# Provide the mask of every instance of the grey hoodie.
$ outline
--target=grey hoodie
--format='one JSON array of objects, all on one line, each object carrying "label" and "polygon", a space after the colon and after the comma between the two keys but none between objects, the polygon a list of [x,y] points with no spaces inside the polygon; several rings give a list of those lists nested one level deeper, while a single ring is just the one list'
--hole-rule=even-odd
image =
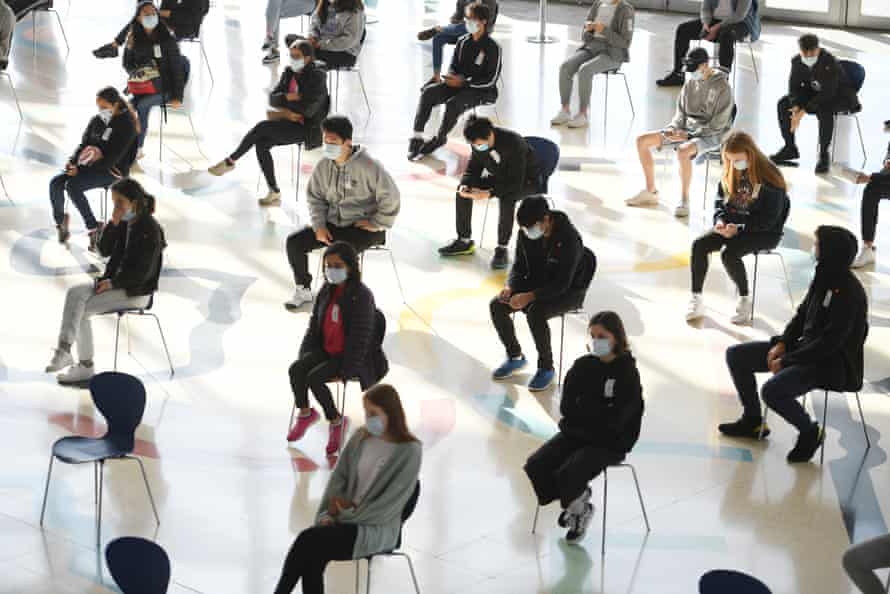
[{"label": "grey hoodie", "polygon": [[716,68],[707,80],[695,81],[688,76],[679,96],[676,112],[668,127],[687,131],[691,137],[701,137],[722,136],[732,127],[733,94],[726,71]]},{"label": "grey hoodie", "polygon": [[333,7],[329,7],[328,21],[335,21],[329,25],[334,32],[325,32],[326,24],[321,22],[317,11],[312,14],[310,25],[310,35],[319,40],[319,49],[328,51],[345,52],[357,57],[360,51],[365,30],[365,14],[364,10],[337,12],[333,11]]},{"label": "grey hoodie", "polygon": [[0,61],[4,60],[8,60],[11,48],[12,40],[16,22],[16,18],[14,13],[4,0],[0,0]]},{"label": "grey hoodie", "polygon": [[[632,41],[634,30],[634,7],[625,0],[618,0],[611,24],[602,32],[603,37],[598,37],[593,33],[582,29],[582,45],[589,48],[593,44],[599,45],[600,42],[605,42],[608,47],[607,51],[610,57],[617,61],[626,62],[630,61],[629,48]],[[586,22],[592,22],[596,17],[599,7],[603,4],[602,0],[594,0],[586,18]]]},{"label": "grey hoodie", "polygon": [[400,208],[400,196],[398,188],[392,178],[378,161],[369,156],[364,147],[355,145],[353,153],[343,165],[339,165],[333,160],[324,158],[318,162],[310,178],[307,189],[307,201],[313,229],[317,230],[330,224],[339,227],[351,226],[361,220],[367,220],[376,226],[386,229],[391,229]]}]

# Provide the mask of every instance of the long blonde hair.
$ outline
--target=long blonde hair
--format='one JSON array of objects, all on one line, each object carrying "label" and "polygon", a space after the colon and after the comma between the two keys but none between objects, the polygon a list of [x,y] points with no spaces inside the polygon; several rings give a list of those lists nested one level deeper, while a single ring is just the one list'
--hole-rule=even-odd
[{"label": "long blonde hair", "polygon": [[787,184],[781,172],[757,146],[752,137],[744,132],[736,131],[731,133],[725,141],[722,149],[723,171],[722,182],[723,188],[728,197],[733,195],[741,173],[736,170],[732,163],[727,157],[727,153],[745,153],[748,163],[747,175],[752,186],[764,184],[787,192]]}]

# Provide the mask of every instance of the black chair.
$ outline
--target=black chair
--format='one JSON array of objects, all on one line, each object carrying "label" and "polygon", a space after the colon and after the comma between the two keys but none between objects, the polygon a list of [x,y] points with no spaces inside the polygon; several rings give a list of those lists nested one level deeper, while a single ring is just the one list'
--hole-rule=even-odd
[{"label": "black chair", "polygon": [[704,574],[699,580],[699,594],[771,594],[770,589],[759,580],[747,574],[731,570],[713,570]]},{"label": "black chair", "polygon": [[[406,552],[399,550],[402,543],[402,534],[400,529],[399,537],[394,549],[392,550],[373,554],[364,558],[367,563],[366,582],[366,594],[370,594],[371,578],[371,565],[374,558],[381,557],[396,557],[405,559],[407,561],[416,594],[420,594],[420,590],[413,564],[411,557]],[[402,518],[402,526],[410,518],[416,507],[420,493],[420,481],[418,480],[411,496],[403,509]],[[355,567],[356,571],[355,576],[356,594],[358,594],[359,588],[359,581],[360,559],[355,560]]]},{"label": "black chair", "polygon": [[[855,105],[846,106],[835,113],[835,132],[832,141],[832,162],[835,162],[837,131],[837,125],[839,117],[843,116],[848,117],[852,117],[855,121],[860,142],[860,146],[863,156],[863,166],[867,161],[867,153],[863,135],[858,115],[861,111],[861,106],[857,101]],[[850,83],[854,91],[858,94],[863,87],[866,75],[864,67],[859,63],[848,60],[839,60],[839,65],[842,69],[847,79]]]},{"label": "black chair", "polygon": [[93,377],[89,383],[90,392],[95,406],[107,421],[107,433],[101,438],[74,436],[61,438],[53,444],[39,524],[43,527],[53,463],[55,459],[66,464],[94,463],[94,499],[96,507],[96,546],[98,550],[101,542],[102,486],[105,462],[111,460],[124,460],[135,461],[139,465],[156,521],[160,525],[158,513],[141,459],[131,455],[135,446],[135,431],[141,422],[146,403],[145,388],[139,379],[131,375],[115,372],[103,372]]},{"label": "black chair", "polygon": [[123,537],[110,541],[105,550],[105,558],[111,576],[123,594],[167,594],[171,575],[171,566],[169,558],[163,548],[151,541],[136,537]]},{"label": "black chair", "polygon": [[154,300],[154,295],[152,293],[146,306],[142,308],[128,308],[107,312],[101,315],[117,315],[115,330],[114,371],[117,371],[117,365],[119,348],[120,323],[123,318],[127,318],[127,340],[128,354],[132,354],[129,327],[129,316],[149,317],[155,320],[160,335],[170,371],[170,377],[174,377],[175,371],[172,360],[161,324],[158,316],[151,311]]}]

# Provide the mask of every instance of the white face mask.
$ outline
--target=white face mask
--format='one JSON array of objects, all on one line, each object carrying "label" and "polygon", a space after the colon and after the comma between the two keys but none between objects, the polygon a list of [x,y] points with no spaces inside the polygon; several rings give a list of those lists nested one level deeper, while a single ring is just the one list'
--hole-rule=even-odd
[{"label": "white face mask", "polygon": [[325,268],[325,278],[330,284],[339,285],[345,282],[348,277],[348,272],[346,268]]},{"label": "white face mask", "polygon": [[367,417],[366,422],[366,428],[370,434],[374,436],[379,437],[383,435],[385,431],[385,423],[382,417],[376,415]]},{"label": "white face mask", "polygon": [[146,30],[152,30],[157,27],[159,23],[159,19],[157,15],[153,14],[141,17],[141,22],[143,26]]},{"label": "white face mask", "polygon": [[476,34],[480,30],[480,26],[478,22],[474,20],[466,19],[466,26],[468,33],[472,34]]},{"label": "white face mask", "polygon": [[749,165],[747,160],[739,160],[733,162],[733,167],[738,171],[744,171],[748,169]]},{"label": "white face mask", "polygon": [[330,143],[324,143],[323,148],[323,157],[333,160],[340,158],[342,151],[342,145]]},{"label": "white face mask", "polygon": [[297,59],[291,58],[289,64],[292,71],[296,72],[300,72],[304,68],[305,64],[305,60],[302,58]]},{"label": "white face mask", "polygon": [[690,80],[695,81],[702,81],[704,78],[704,72],[700,70],[697,70],[689,74]]},{"label": "white face mask", "polygon": [[124,221],[128,221],[132,220],[135,216],[135,214],[131,207],[122,215],[121,219]]},{"label": "white face mask", "polygon": [[113,116],[113,109],[100,109],[98,113],[101,120],[107,125],[111,120]]},{"label": "white face mask", "polygon": [[588,348],[591,354],[599,358],[605,357],[612,353],[612,348],[609,339],[605,338],[594,338],[590,337],[588,340]]},{"label": "white face mask", "polygon": [[523,230],[528,239],[532,240],[532,241],[540,239],[544,234],[544,232],[540,225],[536,223],[536,224]]},{"label": "white face mask", "polygon": [[802,56],[801,59],[802,63],[809,68],[812,68],[816,64],[818,60],[818,56]]}]

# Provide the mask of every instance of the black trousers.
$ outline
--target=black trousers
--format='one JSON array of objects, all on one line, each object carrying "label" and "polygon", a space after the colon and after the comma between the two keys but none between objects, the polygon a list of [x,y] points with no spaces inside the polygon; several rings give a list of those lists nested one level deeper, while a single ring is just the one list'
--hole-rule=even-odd
[{"label": "black trousers", "polygon": [[715,232],[711,231],[697,238],[692,244],[690,261],[693,293],[701,293],[709,264],[708,254],[722,250],[721,257],[724,267],[737,288],[741,297],[749,295],[747,274],[742,258],[757,251],[774,249],[779,243],[782,235],[773,233],[742,233],[728,240]]},{"label": "black trousers", "polygon": [[623,454],[590,445],[559,432],[529,457],[524,467],[526,473],[537,496],[539,505],[546,505],[558,499],[563,509],[567,508],[572,502],[583,494],[589,482],[596,477],[607,467],[621,462],[625,458]]},{"label": "black trousers", "polygon": [[[286,239],[286,253],[294,275],[296,286],[310,288],[312,281],[312,276],[308,270],[308,253],[325,245],[316,239],[314,230],[310,226],[292,234]],[[328,229],[334,241],[344,241],[350,244],[360,253],[373,246],[385,244],[386,235],[385,231],[369,232],[353,226],[345,227],[340,227],[329,225]]]},{"label": "black trousers", "polygon": [[[819,144],[821,153],[827,153],[832,141],[834,131],[835,119],[835,108],[831,107],[815,114],[818,120],[819,126]],[[796,145],[795,135],[791,130],[791,115],[790,110],[792,106],[791,98],[786,95],[778,102],[777,109],[777,115],[782,136],[786,146],[792,147]]]},{"label": "black trousers", "polygon": [[[731,69],[734,60],[735,46],[736,42],[746,37],[751,33],[744,22],[721,26],[716,41],[719,47],[719,59],[720,65],[727,69]],[[696,19],[679,24],[675,37],[675,56],[674,71],[680,73],[683,68],[683,60],[689,51],[690,43],[703,37],[703,23],[701,19]],[[720,20],[716,19],[710,24],[718,24]]]},{"label": "black trousers", "polygon": [[[530,194],[535,193],[535,187],[527,186],[520,194],[512,196],[495,197],[499,202],[498,225],[498,246],[506,247],[511,239],[515,216],[515,204]],[[475,200],[463,198],[456,192],[455,197],[456,227],[457,236],[462,239],[472,239],[472,213]],[[479,189],[491,189],[491,183],[479,185]],[[484,205],[486,201],[477,201]]]},{"label": "black trousers", "polygon": [[347,68],[354,66],[357,60],[356,56],[347,52],[323,50],[320,49],[315,51],[315,58],[323,62],[328,69]]},{"label": "black trousers", "polygon": [[437,137],[444,139],[456,124],[458,119],[462,113],[476,106],[487,103],[492,103],[497,99],[498,93],[495,87],[484,89],[460,88],[452,88],[443,83],[428,85],[422,90],[417,108],[414,125],[414,132],[422,133],[431,115],[433,107],[441,104],[445,104],[445,109],[438,132]]},{"label": "black trousers", "polygon": [[311,390],[315,398],[321,406],[328,421],[334,421],[340,417],[340,413],[337,409],[330,390],[327,385],[329,381],[341,375],[343,365],[341,357],[333,357],[321,350],[306,354],[292,364],[289,369],[289,376],[296,406],[300,408],[308,408],[309,404],[308,395],[308,390]]},{"label": "black trousers", "polygon": [[864,189],[861,206],[861,232],[863,241],[869,242],[873,242],[875,238],[879,209],[879,203],[881,199],[890,199],[890,180],[886,181],[870,181]]},{"label": "black trousers", "polygon": [[[523,310],[535,344],[538,355],[538,369],[547,370],[554,370],[550,330],[548,320],[583,306],[586,290],[574,290],[551,300],[543,301],[534,301]],[[516,337],[514,321],[511,314],[515,311],[507,304],[501,303],[496,296],[490,303],[490,310],[492,322],[502,343],[505,347],[508,357],[519,357],[522,353],[522,349]]]},{"label": "black trousers", "polygon": [[272,147],[296,144],[304,142],[306,137],[304,125],[296,122],[281,120],[266,120],[258,123],[246,134],[236,149],[229,157],[234,161],[240,159],[250,148],[255,147],[257,159],[266,181],[268,188],[273,191],[279,191],[275,175],[274,164],[270,151]]},{"label": "black trousers", "polygon": [[324,594],[324,572],[329,561],[351,561],[357,535],[357,526],[352,524],[333,524],[328,526],[313,526],[302,531],[291,546],[284,563],[281,576],[275,590],[275,594],[291,594],[301,578],[303,582],[302,587],[303,594]]}]

